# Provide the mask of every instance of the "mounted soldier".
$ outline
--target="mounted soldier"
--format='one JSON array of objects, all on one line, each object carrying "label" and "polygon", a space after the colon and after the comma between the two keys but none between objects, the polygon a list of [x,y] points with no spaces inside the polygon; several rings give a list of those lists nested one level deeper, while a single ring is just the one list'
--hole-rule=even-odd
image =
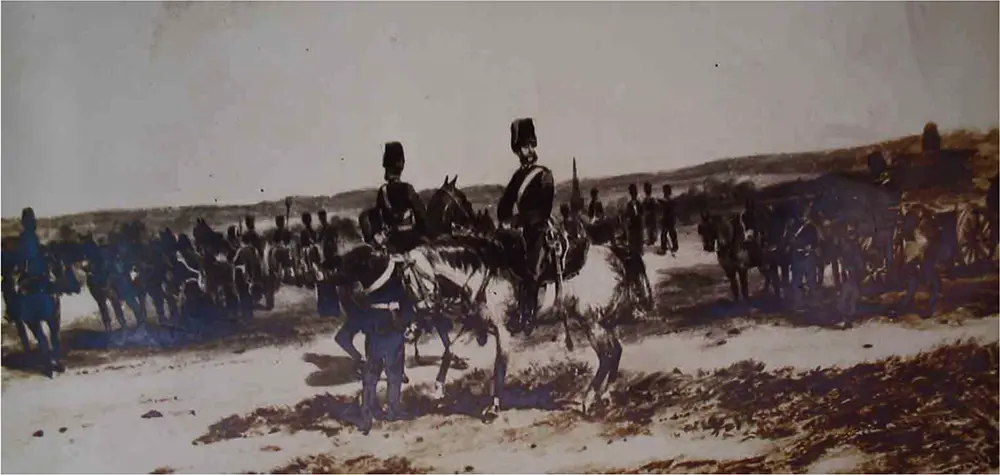
[{"label": "mounted soldier", "polygon": [[532,118],[520,118],[511,123],[511,150],[520,160],[520,167],[513,175],[498,204],[497,216],[501,229],[509,233],[512,227],[520,230],[519,236],[525,253],[521,268],[523,272],[519,314],[521,321],[515,323],[513,331],[517,331],[517,327],[523,328],[526,334],[530,334],[538,304],[539,280],[546,252],[544,236],[549,227],[554,203],[555,189],[552,172],[546,167],[537,165],[538,158],[536,153],[537,139]]},{"label": "mounted soldier", "polygon": [[[376,233],[376,242],[381,238],[386,251],[396,261],[404,263],[407,268],[424,275],[433,275],[430,264],[419,255],[411,252],[416,247],[427,242],[429,232],[426,220],[426,209],[419,195],[412,185],[400,179],[405,167],[405,158],[403,146],[399,141],[385,143],[383,154],[384,184],[379,188],[374,209],[381,224],[381,231]],[[418,309],[424,310],[432,306],[429,295],[418,295],[414,292],[422,293],[422,289],[409,289]]]},{"label": "mounted soldier", "polygon": [[[19,235],[17,262],[21,274],[17,283],[19,311],[14,314],[21,319],[35,337],[44,361],[46,375],[51,377],[53,371],[63,372],[65,369],[61,362],[59,342],[59,304],[58,297],[54,295],[49,266],[37,233],[37,223],[33,209],[29,207],[22,210],[22,222],[23,230]],[[48,324],[49,336],[43,333],[42,322]]]},{"label": "mounted soldier", "polygon": [[404,148],[400,142],[390,142],[385,144],[383,153],[384,183],[379,189],[376,200],[375,211],[379,216],[382,226],[381,233],[387,250],[392,254],[405,254],[423,242],[427,234],[425,207],[420,197],[412,185],[402,180],[401,176],[405,166]]}]

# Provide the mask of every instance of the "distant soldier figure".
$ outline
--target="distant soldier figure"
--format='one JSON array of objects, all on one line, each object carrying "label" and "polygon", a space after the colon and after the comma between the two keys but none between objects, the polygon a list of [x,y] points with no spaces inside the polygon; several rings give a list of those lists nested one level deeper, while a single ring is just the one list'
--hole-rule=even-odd
[{"label": "distant soldier figure", "polygon": [[926,153],[931,153],[940,151],[941,147],[941,137],[939,133],[937,125],[933,122],[928,122],[923,129],[922,138],[922,151]]},{"label": "distant soldier figure", "polygon": [[563,203],[560,207],[560,212],[562,219],[562,225],[567,234],[568,238],[572,241],[578,240],[585,236],[583,226],[577,214],[571,212],[571,208],[569,204]]},{"label": "distant soldier figure", "polygon": [[241,240],[243,244],[251,246],[258,250],[259,255],[263,255],[264,245],[263,240],[256,230],[255,227],[255,218],[251,215],[247,215],[244,219],[246,229],[241,236]]},{"label": "distant soldier figure", "polygon": [[599,192],[597,188],[592,188],[590,192],[591,200],[588,206],[588,218],[592,221],[600,219],[604,217],[604,208],[603,203],[599,200],[598,195]]},{"label": "distant soldier figure", "polygon": [[303,212],[301,216],[301,220],[304,228],[300,232],[300,237],[299,241],[301,246],[304,248],[319,242],[316,230],[312,229],[312,218],[310,212]]},{"label": "distant soldier figure", "polygon": [[538,157],[535,150],[537,146],[537,138],[532,118],[521,118],[513,121],[510,128],[511,134],[510,144],[513,152],[519,159],[520,165],[508,184],[497,206],[497,216],[501,229],[519,228],[525,247],[525,254],[523,263],[524,279],[520,300],[520,322],[516,322],[514,326],[523,328],[526,334],[532,332],[534,315],[538,305],[539,278],[541,273],[545,254],[544,237],[554,207],[555,188],[552,172],[546,167],[537,165]]},{"label": "distant soldier figure", "polygon": [[239,248],[240,241],[237,235],[237,230],[235,225],[230,225],[227,229],[227,235],[226,239],[231,248],[235,249]]},{"label": "distant soldier figure", "polygon": [[791,236],[792,272],[793,281],[792,285],[793,299],[797,304],[801,303],[801,297],[807,292],[812,292],[818,280],[816,276],[818,265],[817,255],[820,235],[818,227],[811,219],[811,210],[809,205],[799,201],[793,220],[793,231]]},{"label": "distant soldier figure", "polygon": [[679,249],[676,227],[676,203],[672,195],[672,187],[668,184],[664,184],[662,188],[663,193],[663,197],[661,205],[661,230],[660,234],[661,242],[661,252],[670,251],[675,254]]},{"label": "distant soldier figure", "polygon": [[659,209],[659,201],[653,195],[652,186],[650,182],[644,182],[644,198],[642,203],[642,207],[644,222],[644,226],[646,234],[646,244],[651,245],[655,244],[657,237],[657,217]]},{"label": "distant soldier figure", "polygon": [[422,243],[426,235],[425,207],[413,186],[401,179],[405,164],[404,148],[400,142],[391,142],[384,144],[383,163],[385,183],[379,188],[375,208],[384,227],[382,232],[386,234],[387,248],[392,254],[405,254]]},{"label": "distant soldier figure", "polygon": [[326,232],[329,225],[327,214],[324,209],[317,210],[317,217],[319,222],[317,231],[320,236],[321,240],[323,235]]},{"label": "distant soldier figure", "polygon": [[[331,275],[336,270],[338,257],[337,236],[336,231],[328,221],[326,210],[320,209],[317,213],[319,224],[316,236],[320,243],[322,250],[323,261],[319,265],[326,275]],[[317,311],[322,316],[330,316],[339,317],[341,312],[339,296],[336,289],[336,285],[331,281],[325,281],[317,283]]]},{"label": "distant soldier figure", "polygon": [[289,246],[292,241],[292,234],[285,226],[285,220],[284,216],[278,215],[275,219],[275,223],[276,227],[271,234],[271,241],[274,243]]},{"label": "distant soldier figure", "polygon": [[629,191],[630,199],[626,206],[624,218],[626,240],[629,250],[636,256],[641,256],[643,252],[643,214],[642,203],[639,201],[637,184],[629,184]]}]

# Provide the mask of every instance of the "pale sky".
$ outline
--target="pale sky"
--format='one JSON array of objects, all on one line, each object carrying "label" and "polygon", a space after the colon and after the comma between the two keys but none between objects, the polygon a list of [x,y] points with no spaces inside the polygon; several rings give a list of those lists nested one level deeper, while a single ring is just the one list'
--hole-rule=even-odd
[{"label": "pale sky", "polygon": [[670,169],[730,156],[850,146],[918,132],[926,121],[935,120],[942,129],[996,127],[998,120],[998,3],[619,3],[153,3],[2,3],[2,215],[11,218],[29,204],[42,216],[98,209],[213,203],[249,203],[291,195],[325,195],[380,184],[382,144],[396,139],[404,144],[408,166],[404,176],[418,188],[438,186],[446,174],[460,174],[459,184],[506,183],[517,164],[509,148],[509,124],[515,117],[535,117],[541,162],[553,168],[557,180],[569,179],[574,155],[584,176]]}]

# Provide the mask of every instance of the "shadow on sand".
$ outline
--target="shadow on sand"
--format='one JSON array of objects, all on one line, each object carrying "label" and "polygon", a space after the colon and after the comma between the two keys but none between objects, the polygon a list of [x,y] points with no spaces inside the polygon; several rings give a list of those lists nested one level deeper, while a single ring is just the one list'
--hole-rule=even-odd
[{"label": "shadow on sand", "polygon": [[[209,444],[225,440],[279,432],[283,430],[293,433],[304,430],[321,432],[329,436],[337,435],[347,426],[358,426],[361,422],[359,391],[351,395],[332,395],[328,393],[308,398],[293,406],[263,407],[245,415],[233,414],[210,426],[208,432],[195,440],[195,444]],[[566,410],[570,399],[583,388],[590,371],[586,364],[564,362],[544,366],[536,365],[509,378],[504,395],[503,409],[533,409],[547,411]],[[429,396],[430,384],[425,383],[405,386],[402,397],[404,406],[412,418],[434,415],[448,416],[459,415],[486,421],[481,415],[492,399],[488,391],[491,373],[481,369],[477,369],[446,385],[446,397],[438,401]],[[312,363],[330,369],[344,365],[346,358],[318,355],[305,355]],[[349,379],[340,375],[341,380]]]}]

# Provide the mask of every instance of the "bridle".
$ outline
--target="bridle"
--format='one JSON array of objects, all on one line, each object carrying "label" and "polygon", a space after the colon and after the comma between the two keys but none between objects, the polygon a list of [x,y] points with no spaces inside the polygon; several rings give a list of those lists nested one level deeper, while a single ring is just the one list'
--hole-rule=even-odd
[{"label": "bridle", "polygon": [[[473,216],[471,216],[465,208],[460,205],[458,198],[455,194],[456,189],[451,187],[444,187],[440,189],[448,198],[442,211],[442,217],[447,216],[447,213],[453,204],[462,213],[461,216],[465,223],[474,222]],[[453,223],[455,219],[447,220]]]}]

